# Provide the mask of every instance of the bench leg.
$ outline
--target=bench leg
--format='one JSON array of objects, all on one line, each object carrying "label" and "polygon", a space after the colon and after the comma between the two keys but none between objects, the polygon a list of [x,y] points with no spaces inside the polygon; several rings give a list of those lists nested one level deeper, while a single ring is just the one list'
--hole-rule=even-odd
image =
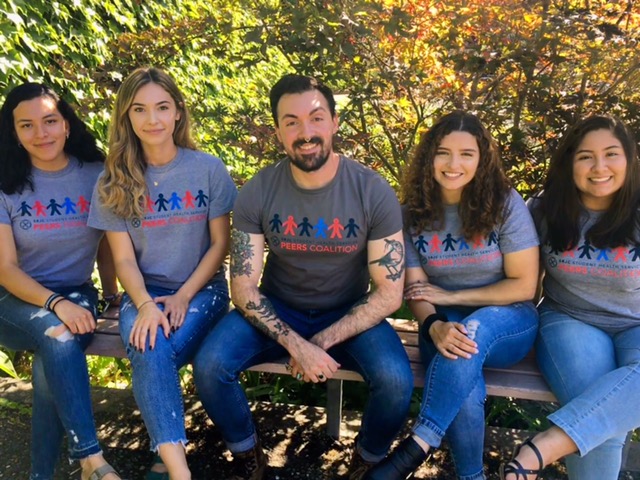
[{"label": "bench leg", "polygon": [[629,452],[631,444],[631,439],[633,435],[634,431],[633,430],[629,432],[628,432],[622,454],[622,463],[621,461],[622,469],[624,470],[628,460]]},{"label": "bench leg", "polygon": [[327,423],[327,433],[331,438],[340,439],[340,433],[342,414],[342,398],[343,392],[342,388],[343,384],[343,380],[332,379],[327,380],[327,405],[326,409]]}]

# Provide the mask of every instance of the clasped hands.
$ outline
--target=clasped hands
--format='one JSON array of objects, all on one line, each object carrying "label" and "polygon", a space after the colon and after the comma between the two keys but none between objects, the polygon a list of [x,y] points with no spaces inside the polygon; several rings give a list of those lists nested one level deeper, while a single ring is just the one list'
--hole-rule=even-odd
[{"label": "clasped hands", "polygon": [[297,353],[292,355],[288,363],[284,365],[289,373],[295,378],[300,381],[317,383],[325,381],[333,377],[336,371],[340,368],[340,364],[333,359],[324,349],[314,343],[314,337],[304,343]]}]

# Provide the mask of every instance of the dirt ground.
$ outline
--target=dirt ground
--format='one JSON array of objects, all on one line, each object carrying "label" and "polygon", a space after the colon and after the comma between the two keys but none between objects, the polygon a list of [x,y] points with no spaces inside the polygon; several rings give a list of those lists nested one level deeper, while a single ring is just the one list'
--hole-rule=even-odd
[{"label": "dirt ground", "polygon": [[[259,403],[252,406],[260,435],[269,455],[269,470],[266,480],[343,479],[350,460],[354,439],[360,420],[358,414],[346,412],[340,440],[334,440],[325,434],[324,409],[265,403]],[[96,422],[106,457],[126,480],[142,480],[152,458],[145,429],[130,390],[118,390],[93,388],[93,396]],[[22,480],[28,478],[29,458],[31,388],[28,382],[0,379],[0,479]],[[194,480],[223,480],[231,474],[230,462],[219,433],[205,414],[197,398],[190,396],[185,399],[187,432],[189,438],[188,459]],[[497,479],[498,463],[509,456],[514,442],[523,440],[528,433],[503,429],[491,429],[487,432],[485,459],[487,478]],[[446,449],[438,450],[418,471],[415,479],[455,480],[453,465]],[[55,480],[80,479],[76,466],[70,466],[62,454]],[[547,468],[544,478],[550,480],[566,478],[562,466]],[[640,479],[640,474],[623,474],[623,479]]]}]

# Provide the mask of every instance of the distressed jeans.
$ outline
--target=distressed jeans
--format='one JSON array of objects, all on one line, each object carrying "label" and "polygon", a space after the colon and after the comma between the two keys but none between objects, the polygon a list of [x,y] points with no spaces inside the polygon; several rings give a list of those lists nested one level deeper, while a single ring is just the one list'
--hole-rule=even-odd
[{"label": "distressed jeans", "polygon": [[446,433],[454,461],[458,478],[462,480],[475,480],[484,479],[483,468],[483,451],[485,431],[484,404],[486,396],[486,389],[482,372],[483,367],[508,367],[520,361],[532,348],[538,328],[538,315],[532,302],[519,302],[510,305],[475,308],[469,307],[437,307],[437,312],[446,314],[450,322],[463,323],[470,331],[469,322],[476,321],[475,338],[479,352],[468,359],[460,357],[455,360],[448,359],[438,353],[433,342],[420,335],[420,349],[426,369],[425,384],[421,409],[412,432],[433,447],[438,447]]},{"label": "distressed jeans", "polygon": [[[247,451],[256,444],[257,436],[246,396],[238,380],[239,373],[254,365],[277,360],[288,355],[287,351],[275,341],[250,324],[238,311],[234,309],[211,331],[194,360],[195,381],[200,398],[209,416],[220,430],[229,450],[234,453]],[[383,458],[394,438],[404,424],[408,410],[413,386],[413,377],[405,350],[397,334],[385,320],[377,325],[331,348],[328,352],[343,368],[355,370],[362,375],[369,388],[369,396],[363,415],[357,446],[359,453],[366,461],[375,462]],[[299,311],[291,308],[277,298],[269,297],[279,317],[301,336],[307,339],[340,319],[348,312],[352,305],[326,311]]]},{"label": "distressed jeans", "polygon": [[[209,331],[228,310],[229,300],[227,282],[216,281],[207,285],[192,298],[183,324],[167,338],[159,326],[154,349],[150,350],[148,341],[144,352],[139,352],[129,344],[129,337],[138,313],[136,308],[128,295],[124,295],[120,309],[120,334],[132,367],[132,387],[135,399],[140,410],[151,441],[151,449],[156,452],[159,445],[166,443],[187,444],[185,427],[183,398],[179,374],[179,369],[191,361],[201,343]],[[153,297],[172,295],[176,291],[147,285],[147,292]],[[160,310],[164,306],[159,304]]]},{"label": "distressed jeans", "polygon": [[611,334],[556,310],[544,302],[539,307],[541,324],[536,346],[537,358],[541,371],[562,406],[547,418],[570,436],[579,448],[579,454],[571,455],[565,459],[570,480],[614,480],[618,478],[621,465],[622,450],[627,432],[640,426],[640,411],[637,407],[640,403],[640,325],[619,333]]},{"label": "distressed jeans", "polygon": [[[76,335],[63,341],[46,335],[48,330],[60,325],[61,321],[55,314],[35,305],[24,302],[0,287],[0,344],[10,349],[34,351],[32,370],[33,398],[31,444],[31,480],[51,480],[53,476],[64,434],[67,434],[70,459],[77,460],[101,452],[95,429],[90,393],[89,378],[84,350],[90,342],[92,334]],[[63,294],[67,299],[91,311],[95,319],[98,296],[96,289],[91,285],[87,284],[83,286],[55,289],[57,293]]]}]

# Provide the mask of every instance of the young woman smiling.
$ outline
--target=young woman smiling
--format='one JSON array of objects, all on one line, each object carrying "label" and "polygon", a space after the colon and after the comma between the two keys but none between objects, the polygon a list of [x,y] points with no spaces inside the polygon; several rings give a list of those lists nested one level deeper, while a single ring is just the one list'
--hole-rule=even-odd
[{"label": "young woman smiling", "polygon": [[[89,200],[97,178],[103,167],[104,155],[97,147],[94,139],[68,103],[46,86],[27,82],[15,88],[7,96],[0,113],[0,344],[12,349],[34,351],[32,378],[34,390],[31,451],[31,479],[52,479],[63,436],[67,434],[70,459],[80,461],[83,480],[114,480],[119,478],[103,457],[97,438],[93,418],[87,369],[84,351],[92,338],[95,322],[98,293],[90,281],[103,232],[88,227]],[[117,293],[115,276],[103,276],[103,295],[111,295]],[[105,265],[113,271],[107,249]]]},{"label": "young woman smiling", "polygon": [[537,359],[543,374],[562,406],[548,418],[555,426],[524,443],[512,462],[502,467],[501,476],[507,480],[538,479],[543,467],[565,456],[570,480],[616,480],[619,475],[624,441],[627,432],[640,426],[640,414],[634,406],[640,402],[640,170],[635,138],[620,120],[606,116],[593,116],[582,120],[569,129],[552,157],[542,193],[533,199],[530,205],[541,240],[541,258],[544,269],[543,300],[539,306],[540,329],[536,345]]},{"label": "young woman smiling", "polygon": [[94,193],[90,224],[105,231],[114,255],[117,274],[125,290],[120,311],[120,333],[133,367],[133,391],[151,439],[151,449],[159,454],[146,478],[150,480],[185,480],[191,478],[185,455],[186,436],[179,368],[190,361],[209,330],[227,311],[229,300],[223,264],[229,241],[229,216],[236,194],[236,189],[223,163],[217,158],[196,150],[189,132],[189,114],[182,94],[170,76],[156,68],[137,69],[123,82],[118,92],[112,118],[105,172],[100,178]]},{"label": "young woman smiling", "polygon": [[482,371],[483,366],[506,367],[522,359],[531,348],[537,331],[538,317],[532,299],[535,293],[538,274],[538,239],[533,222],[521,197],[511,188],[502,168],[496,144],[475,115],[457,111],[444,116],[422,136],[404,184],[406,265],[405,298],[414,315],[421,322],[420,349],[427,370],[421,410],[410,435],[383,461],[372,468],[364,478],[378,480],[406,479],[425,460],[430,449],[439,447],[444,434],[448,436],[458,477],[465,480],[483,479],[484,405],[486,393]]}]

